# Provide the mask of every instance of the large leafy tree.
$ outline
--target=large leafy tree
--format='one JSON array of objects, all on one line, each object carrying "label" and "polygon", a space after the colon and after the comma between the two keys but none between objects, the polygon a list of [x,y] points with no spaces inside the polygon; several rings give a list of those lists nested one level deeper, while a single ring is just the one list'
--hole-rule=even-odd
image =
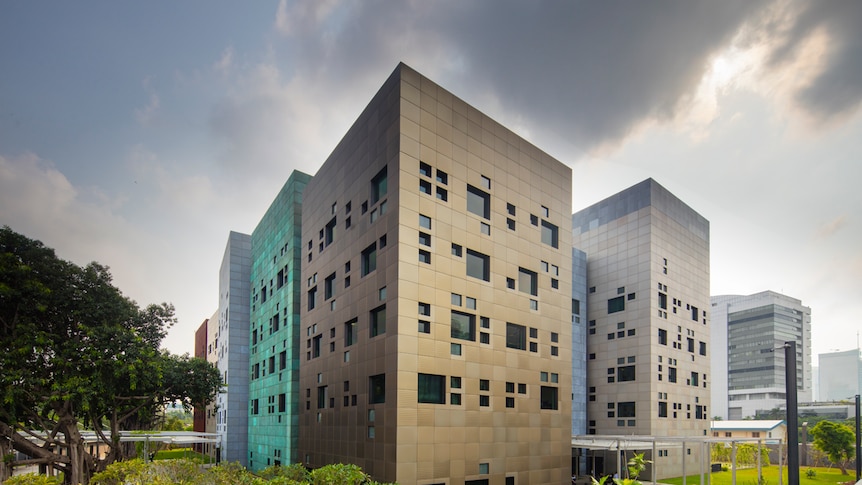
[{"label": "large leafy tree", "polygon": [[[63,472],[67,483],[88,483],[91,473],[124,456],[119,440],[119,430],[150,426],[157,409],[166,402],[180,399],[185,405],[210,403],[221,385],[219,371],[200,359],[171,355],[158,348],[169,327],[175,323],[174,308],[170,304],[152,305],[142,309],[114,286],[107,267],[94,263],[81,267],[58,258],[53,250],[4,226],[0,231],[0,451],[5,457],[13,448],[31,457],[31,462],[43,464]],[[81,433],[82,428],[94,429],[111,450],[103,461],[90,454]],[[0,482],[11,473],[5,458],[0,465]]]},{"label": "large leafy tree", "polygon": [[843,475],[848,475],[846,467],[848,461],[854,454],[855,435],[852,429],[842,424],[830,421],[821,421],[816,425],[810,429],[809,433],[813,438],[813,444],[815,448],[825,453],[831,462],[839,465]]}]

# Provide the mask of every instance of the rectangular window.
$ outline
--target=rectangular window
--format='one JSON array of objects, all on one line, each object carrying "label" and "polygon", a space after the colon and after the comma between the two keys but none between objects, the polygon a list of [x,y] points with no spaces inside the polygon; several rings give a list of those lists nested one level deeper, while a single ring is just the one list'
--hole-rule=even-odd
[{"label": "rectangular window", "polygon": [[357,342],[357,324],[358,320],[354,318],[344,324],[345,347],[350,346]]},{"label": "rectangular window", "polygon": [[698,318],[699,311],[697,307],[691,306],[691,319],[694,321],[699,321],[699,316]]},{"label": "rectangular window", "polygon": [[451,247],[451,254],[457,257],[461,257],[462,255],[462,247],[459,245],[453,243]]},{"label": "rectangular window", "polygon": [[664,329],[659,329],[658,332],[658,340],[659,344],[663,345],[667,345],[667,331]]},{"label": "rectangular window", "polygon": [[661,417],[668,417],[667,402],[661,401],[659,402],[658,403],[658,416]]},{"label": "rectangular window", "polygon": [[286,364],[287,358],[286,351],[282,351],[279,355],[279,370],[285,370],[286,368]]},{"label": "rectangular window", "polygon": [[558,410],[558,388],[549,386],[541,386],[540,406],[542,410],[543,409]]},{"label": "rectangular window", "polygon": [[282,393],[278,395],[278,412],[282,413],[286,411],[286,394]]},{"label": "rectangular window", "polygon": [[557,226],[547,221],[543,220],[541,226],[541,237],[542,243],[549,245],[555,248],[558,248],[558,233],[559,231]]},{"label": "rectangular window", "polygon": [[690,338],[687,338],[687,348],[688,352],[692,352],[693,353],[695,351],[694,346],[694,339]]},{"label": "rectangular window", "polygon": [[308,310],[313,310],[316,306],[317,291],[317,287],[315,286],[308,291]]},{"label": "rectangular window", "polygon": [[432,170],[430,165],[424,162],[420,162],[420,170],[419,168],[420,175],[427,177],[431,177]]},{"label": "rectangular window", "polygon": [[659,303],[659,307],[662,309],[666,310],[667,308],[667,295],[663,293],[659,292],[658,295]]},{"label": "rectangular window", "polygon": [[386,195],[388,182],[387,177],[387,167],[385,167],[379,172],[377,173],[371,181],[371,203],[374,204],[384,196]]},{"label": "rectangular window", "polygon": [[438,186],[436,189],[436,198],[441,200],[445,202],[446,201],[448,200],[448,194],[447,190],[443,188]]},{"label": "rectangular window", "polygon": [[325,227],[325,242],[324,240],[325,246],[330,245],[334,240],[336,236],[336,219],[334,216],[327,224]]},{"label": "rectangular window", "polygon": [[635,381],[635,368],[634,364],[629,366],[622,366],[617,368],[617,382]]},{"label": "rectangular window", "polygon": [[613,298],[608,300],[608,313],[610,314],[626,310],[625,309],[625,301],[624,297],[620,296],[620,297]]},{"label": "rectangular window", "polygon": [[510,203],[507,203],[507,213],[510,215],[515,216],[516,214],[516,209],[514,205]]},{"label": "rectangular window", "polygon": [[370,335],[372,337],[385,333],[386,329],[386,306],[385,304],[371,310],[369,319]]},{"label": "rectangular window", "polygon": [[430,316],[431,312],[431,305],[428,303],[419,302],[418,305],[418,314],[426,316]]},{"label": "rectangular window", "polygon": [[486,219],[490,219],[490,194],[468,184],[467,189],[467,209],[468,211]]},{"label": "rectangular window", "polygon": [[490,259],[487,255],[468,249],[466,251],[466,275],[486,281],[490,281]]},{"label": "rectangular window", "polygon": [[537,273],[523,268],[519,268],[519,276],[518,281],[519,287],[519,291],[535,296],[537,296]]},{"label": "rectangular window", "polygon": [[700,341],[699,344],[699,354],[705,356],[707,355],[707,347],[705,342]]},{"label": "rectangular window", "polygon": [[636,406],[635,402],[617,402],[617,418],[630,417],[636,417]]},{"label": "rectangular window", "polygon": [[328,386],[319,386],[317,389],[317,409],[321,409],[326,408]]},{"label": "rectangular window", "polygon": [[425,194],[430,195],[432,190],[432,183],[426,180],[420,180],[419,183],[419,188],[420,192]]},{"label": "rectangular window", "polygon": [[369,403],[374,404],[385,403],[386,392],[385,389],[385,374],[380,374],[369,377]]},{"label": "rectangular window", "polygon": [[512,323],[507,323],[506,328],[506,347],[521,350],[526,350],[526,327],[524,326]]},{"label": "rectangular window", "polygon": [[361,252],[361,273],[363,277],[376,269],[377,261],[377,256],[376,243],[373,243]]},{"label": "rectangular window", "polygon": [[691,385],[695,387],[699,386],[698,377],[699,379],[699,373],[695,372],[691,372]]},{"label": "rectangular window", "polygon": [[429,334],[430,332],[430,321],[424,320],[419,320],[418,323],[418,332],[421,333]]},{"label": "rectangular window", "polygon": [[418,376],[418,402],[422,403],[445,404],[445,382],[446,376],[419,373]]},{"label": "rectangular window", "polygon": [[580,315],[580,301],[576,299],[572,299],[572,313],[576,315]]},{"label": "rectangular window", "polygon": [[438,169],[436,173],[436,180],[437,182],[445,185],[448,184],[448,174],[445,172]]},{"label": "rectangular window", "polygon": [[419,250],[419,256],[418,258],[419,262],[426,264],[430,264],[431,262],[431,254],[429,251],[423,250]]},{"label": "rectangular window", "polygon": [[474,315],[453,311],[451,313],[451,337],[457,339],[475,341],[476,337],[475,320],[475,315]]},{"label": "rectangular window", "polygon": [[490,404],[490,400],[488,395],[480,395],[479,398],[479,403],[480,407],[488,407]]},{"label": "rectangular window", "polygon": [[677,381],[677,369],[674,367],[668,367],[668,381],[674,383],[678,382]]},{"label": "rectangular window", "polygon": [[331,299],[334,295],[335,288],[334,283],[336,275],[337,274],[333,273],[326,277],[324,281],[324,296],[325,300]]}]

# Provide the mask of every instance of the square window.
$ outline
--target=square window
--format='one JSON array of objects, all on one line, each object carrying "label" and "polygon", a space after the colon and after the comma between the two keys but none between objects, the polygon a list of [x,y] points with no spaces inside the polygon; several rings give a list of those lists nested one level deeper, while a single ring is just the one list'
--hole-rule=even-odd
[{"label": "square window", "polygon": [[461,344],[451,343],[450,346],[450,354],[453,355],[458,355],[458,356],[462,355],[462,348]]},{"label": "square window", "polygon": [[456,376],[452,376],[451,378],[450,376],[450,387],[454,389],[460,389],[461,387],[461,377]]},{"label": "square window", "polygon": [[509,348],[521,350],[526,350],[526,328],[525,326],[512,323],[506,323],[506,347]]},{"label": "square window", "polygon": [[454,293],[452,293],[450,297],[450,301],[452,305],[457,306],[461,306],[462,304],[462,295]]},{"label": "square window", "polygon": [[538,226],[538,216],[531,214],[530,217],[530,221],[532,225],[537,226]]},{"label": "square window", "polygon": [[419,226],[430,230],[431,228],[431,218],[427,216],[420,214],[419,217]]},{"label": "square window", "polygon": [[378,297],[379,301],[384,301],[386,298],[387,291],[387,287],[383,286],[385,287],[381,287],[378,291]]},{"label": "square window", "polygon": [[480,327],[486,329],[490,328],[490,319],[487,317],[480,317]]},{"label": "square window", "polygon": [[558,410],[558,388],[554,387],[546,386],[541,386],[540,405],[541,409]]},{"label": "square window", "polygon": [[510,203],[507,203],[507,213],[510,215],[515,216],[516,214],[516,209],[514,205]]},{"label": "square window", "polygon": [[430,321],[423,320],[419,320],[418,323],[418,332],[421,333],[429,334],[430,332]]},{"label": "square window", "polygon": [[511,289],[515,289],[515,280],[512,278],[507,278],[507,288]]},{"label": "square window", "polygon": [[490,400],[488,395],[480,395],[479,398],[479,403],[480,407],[488,407],[490,404]]},{"label": "square window", "polygon": [[445,376],[419,373],[418,376],[418,403],[445,404]]},{"label": "square window", "polygon": [[505,392],[508,393],[514,393],[515,391],[515,383],[513,382],[506,382],[505,385]]},{"label": "square window", "polygon": [[455,405],[461,405],[462,400],[461,398],[461,394],[459,393],[453,393],[451,394],[450,395],[450,404]]},{"label": "square window", "polygon": [[557,279],[555,278],[551,278],[551,287],[554,289],[558,289],[559,285],[559,283]]},{"label": "square window", "polygon": [[527,390],[527,388],[526,384],[522,383],[519,383],[518,386],[518,394],[526,394]]},{"label": "square window", "polygon": [[507,218],[507,228],[510,230],[514,231],[515,229],[515,222],[513,219],[509,218]]},{"label": "square window", "polygon": [[515,406],[515,398],[511,397],[507,397],[505,398],[506,402],[506,407],[509,408],[514,408]]},{"label": "square window", "polygon": [[462,255],[462,247],[459,245],[453,243],[451,249],[451,254],[457,257],[461,257]]},{"label": "square window", "polygon": [[426,233],[420,232],[419,233],[419,244],[421,245],[430,247],[431,245],[431,235]]},{"label": "square window", "polygon": [[419,302],[418,305],[418,313],[421,315],[430,316],[431,312],[431,306],[429,303]]},{"label": "square window", "polygon": [[538,310],[538,301],[533,299],[531,299],[530,302],[530,309],[533,310]]},{"label": "square window", "polygon": [[549,378],[549,376],[548,372],[547,372],[544,371],[540,372],[540,381],[543,382],[548,382]]},{"label": "square window", "polygon": [[480,332],[480,343],[485,344],[489,344],[490,342],[490,336],[489,334],[484,332]]},{"label": "square window", "polygon": [[431,255],[429,251],[423,250],[419,250],[419,262],[427,264],[431,264]]},{"label": "square window", "polygon": [[481,179],[482,185],[485,189],[490,190],[491,186],[491,182],[489,178],[483,175],[482,174]]},{"label": "square window", "polygon": [[608,300],[608,313],[610,314],[626,310],[625,309],[625,301],[624,297],[620,296],[620,297],[613,298]]},{"label": "square window", "polygon": [[466,306],[466,308],[475,310],[476,308],[476,299],[469,296],[465,298]]},{"label": "square window", "polygon": [[447,173],[442,171],[438,169],[436,173],[436,178],[437,182],[445,185],[448,184],[448,177]]},{"label": "square window", "polygon": [[559,351],[557,346],[551,346],[551,355],[554,356],[558,356]]},{"label": "square window", "polygon": [[475,315],[454,311],[451,311],[451,338],[464,340],[475,341],[476,337],[475,320]]},{"label": "square window", "polygon": [[523,268],[519,268],[519,291],[535,296],[536,296],[538,287],[537,284],[537,273]]},{"label": "square window", "polygon": [[490,235],[490,225],[486,223],[482,222],[481,224],[480,222],[480,229],[481,233],[486,235]]},{"label": "square window", "polygon": [[557,332],[551,332],[551,342],[557,343],[559,339],[559,336]]},{"label": "square window", "polygon": [[424,162],[420,161],[420,165],[419,169],[420,175],[431,178],[431,172],[432,170],[430,165]]},{"label": "square window", "polygon": [[547,221],[543,220],[541,230],[541,239],[543,243],[555,248],[558,248],[558,233],[559,231],[557,226]]},{"label": "square window", "polygon": [[441,187],[437,187],[436,190],[436,198],[445,202],[446,201],[448,200],[448,194],[447,190]]},{"label": "square window", "polygon": [[490,387],[490,385],[489,380],[485,379],[480,379],[479,383],[479,387],[480,391],[489,391]]}]

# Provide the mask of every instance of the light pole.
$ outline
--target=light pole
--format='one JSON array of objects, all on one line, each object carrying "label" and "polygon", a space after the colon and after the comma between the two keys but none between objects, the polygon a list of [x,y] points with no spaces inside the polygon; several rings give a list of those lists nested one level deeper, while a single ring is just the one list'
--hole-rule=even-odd
[{"label": "light pole", "polygon": [[796,370],[796,341],[789,341],[784,344],[785,356],[786,398],[787,414],[788,438],[788,485],[799,485],[799,465],[798,414],[797,393]]},{"label": "light pole", "polygon": [[858,393],[855,397],[855,420],[856,454],[855,459],[856,477],[857,483],[860,479],[860,475],[862,475],[862,460],[860,450],[862,450],[862,435],[860,435],[860,396]]}]

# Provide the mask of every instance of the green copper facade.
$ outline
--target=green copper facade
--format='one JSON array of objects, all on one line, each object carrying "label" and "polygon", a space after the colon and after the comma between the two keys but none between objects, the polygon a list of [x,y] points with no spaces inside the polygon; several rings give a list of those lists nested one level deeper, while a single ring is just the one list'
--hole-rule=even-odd
[{"label": "green copper facade", "polygon": [[295,463],[298,438],[298,410],[299,337],[301,257],[301,213],[302,193],[311,176],[294,170],[252,234],[251,303],[249,341],[250,369],[249,394],[248,463],[250,470],[259,470],[271,465]]}]

